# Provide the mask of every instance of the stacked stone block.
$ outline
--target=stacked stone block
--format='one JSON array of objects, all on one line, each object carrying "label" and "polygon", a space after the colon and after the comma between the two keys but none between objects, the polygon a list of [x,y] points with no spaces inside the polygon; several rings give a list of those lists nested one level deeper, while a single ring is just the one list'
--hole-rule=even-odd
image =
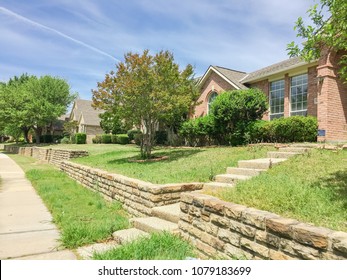
[{"label": "stacked stone block", "polygon": [[132,216],[139,217],[144,217],[151,216],[152,208],[165,205],[176,203],[180,201],[181,192],[188,192],[202,189],[203,183],[163,184],[165,185],[158,185],[127,177],[122,175],[109,173],[105,171],[66,161],[61,163],[61,170],[63,171],[69,176],[88,188],[101,193],[107,200],[116,200],[122,202],[124,207]]},{"label": "stacked stone block", "polygon": [[251,208],[244,206],[223,201],[211,196],[195,193],[184,193],[181,198],[181,213],[179,225],[181,235],[194,244],[203,258],[214,258],[218,257],[227,258],[268,259],[285,260],[289,259],[334,260],[347,259],[347,233],[334,231],[326,228],[312,226],[293,219],[288,219],[272,213]]}]

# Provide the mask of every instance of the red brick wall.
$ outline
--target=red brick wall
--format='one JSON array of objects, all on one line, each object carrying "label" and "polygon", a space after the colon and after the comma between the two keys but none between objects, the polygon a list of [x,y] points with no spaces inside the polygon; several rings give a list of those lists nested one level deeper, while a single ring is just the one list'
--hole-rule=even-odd
[{"label": "red brick wall", "polygon": [[319,141],[347,141],[347,85],[340,80],[338,74],[338,62],[343,54],[341,53],[335,53],[324,50],[321,58],[319,61],[319,66],[317,67],[318,73],[323,79],[318,88],[318,114],[319,129],[326,131],[326,137],[319,137]]},{"label": "red brick wall", "polygon": [[315,66],[313,67],[308,68],[308,86],[307,105],[307,112],[309,116],[312,116],[317,117],[317,102],[314,101],[317,100],[317,90],[318,92],[317,83],[317,67]]},{"label": "red brick wall", "polygon": [[[264,92],[266,95],[268,102],[269,100],[269,84],[268,80],[264,80],[255,83],[250,86],[253,88],[257,88]],[[262,119],[265,120],[269,120],[269,113],[270,107],[269,110],[264,114]]]},{"label": "red brick wall", "polygon": [[219,93],[230,90],[234,90],[235,88],[231,85],[224,79],[217,74],[213,72],[211,74],[204,83],[201,88],[201,94],[198,100],[199,105],[195,107],[195,111],[193,115],[194,118],[206,115],[207,114],[208,100],[209,96],[212,91]]}]

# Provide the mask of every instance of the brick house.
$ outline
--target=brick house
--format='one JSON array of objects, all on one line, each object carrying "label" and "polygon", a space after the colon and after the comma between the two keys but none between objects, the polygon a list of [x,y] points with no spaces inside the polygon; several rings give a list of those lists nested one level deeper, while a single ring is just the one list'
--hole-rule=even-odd
[{"label": "brick house", "polygon": [[291,58],[250,73],[242,72],[215,66],[210,66],[198,83],[201,94],[198,100],[200,103],[195,110],[194,117],[202,116],[208,113],[211,104],[217,95],[224,91],[238,89],[252,88],[256,87],[262,90],[268,98],[269,102],[269,110],[263,117],[264,120],[270,120],[281,117],[285,117],[297,115],[312,116],[317,117],[320,131],[319,141],[347,141],[347,84],[345,84],[338,78],[338,62],[342,54],[333,52],[323,51],[320,59],[312,62],[305,62],[298,58]]},{"label": "brick house", "polygon": [[95,109],[92,106],[92,101],[88,100],[78,99],[75,100],[69,117],[70,121],[76,121],[77,123],[76,132],[85,133],[87,134],[87,143],[92,143],[92,139],[97,135],[105,133],[100,126],[100,119],[99,114],[103,113],[103,110]]}]

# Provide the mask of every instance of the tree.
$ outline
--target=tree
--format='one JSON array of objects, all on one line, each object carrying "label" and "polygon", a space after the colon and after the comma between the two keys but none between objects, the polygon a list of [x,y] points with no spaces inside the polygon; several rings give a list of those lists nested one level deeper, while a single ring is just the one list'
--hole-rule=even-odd
[{"label": "tree", "polygon": [[11,125],[11,130],[15,131],[14,127],[20,128],[24,133],[25,140],[28,141],[28,132],[32,127],[36,134],[36,143],[40,143],[40,138],[43,128],[48,126],[60,116],[66,112],[67,107],[74,99],[75,95],[70,93],[70,88],[66,81],[62,79],[49,76],[44,76],[39,78],[32,76],[23,75],[19,78],[15,77],[9,81],[6,85],[0,87],[0,118],[4,119],[8,125]]},{"label": "tree", "polygon": [[238,140],[242,137],[243,133],[247,125],[251,122],[261,118],[268,108],[268,103],[265,94],[260,90],[255,88],[253,89],[228,91],[221,94],[216,98],[211,107],[211,114],[214,120],[215,129],[217,134],[219,134],[219,142],[225,141],[230,142],[232,137],[236,138],[236,142],[243,142]]},{"label": "tree", "polygon": [[311,61],[320,57],[323,47],[336,52],[342,51],[344,55],[342,57],[340,63],[340,72],[341,78],[345,81],[347,81],[347,0],[320,0],[320,4],[313,5],[307,12],[312,22],[312,25],[305,25],[302,17],[299,17],[295,25],[294,29],[297,30],[297,37],[302,37],[304,40],[301,47],[293,42],[287,45],[287,49],[290,56],[301,56],[307,61]]},{"label": "tree", "polygon": [[70,88],[67,82],[60,78],[48,76],[44,76],[39,78],[31,79],[26,84],[26,89],[27,93],[32,99],[26,106],[28,113],[28,117],[36,135],[36,143],[40,143],[40,138],[43,128],[50,124],[60,116],[64,114],[67,108],[75,98],[75,94],[70,94]]},{"label": "tree", "polygon": [[116,72],[111,72],[107,74],[104,81],[98,84],[97,89],[93,91],[93,102],[94,106],[110,112],[116,112],[119,117],[134,126],[142,127],[141,156],[144,158],[150,158],[156,130],[159,123],[168,125],[179,116],[183,116],[188,113],[194,101],[199,97],[193,79],[193,67],[188,64],[184,70],[180,71],[179,66],[174,61],[173,54],[167,51],[162,51],[153,56],[149,54],[148,49],[141,54],[126,53],[125,57],[125,61],[116,65]]},{"label": "tree", "polygon": [[124,133],[128,130],[126,126],[119,116],[117,116],[117,114],[107,111],[107,112],[100,114],[100,120],[101,118],[100,125],[101,127],[105,133],[119,134]]}]

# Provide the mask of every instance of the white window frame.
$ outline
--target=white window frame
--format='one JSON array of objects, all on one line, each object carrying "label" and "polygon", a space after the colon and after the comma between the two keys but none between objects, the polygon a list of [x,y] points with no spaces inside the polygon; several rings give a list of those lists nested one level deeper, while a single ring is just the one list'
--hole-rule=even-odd
[{"label": "white window frame", "polygon": [[[271,121],[272,120],[280,117],[284,117],[284,108],[285,88],[285,80],[283,79],[279,80],[278,80],[270,82],[269,89],[269,97],[270,113],[269,117]],[[272,112],[272,103],[274,99],[276,99],[271,95],[275,93],[282,93],[282,97],[280,98],[276,98],[277,99],[283,99],[283,104],[277,105],[274,106],[278,107],[283,108],[282,112]]]},{"label": "white window frame", "polygon": [[[305,74],[302,74],[291,77],[290,82],[290,116],[294,116],[299,115],[307,116],[307,107],[308,85],[308,77],[307,73],[303,73]],[[293,90],[298,91],[299,88],[302,93],[300,94],[295,94],[299,96],[301,95],[303,99],[294,103],[292,99],[293,95]],[[297,109],[298,104],[300,105],[301,109]],[[294,105],[297,107],[293,110]],[[306,91],[305,93],[305,89],[306,87]]]}]

